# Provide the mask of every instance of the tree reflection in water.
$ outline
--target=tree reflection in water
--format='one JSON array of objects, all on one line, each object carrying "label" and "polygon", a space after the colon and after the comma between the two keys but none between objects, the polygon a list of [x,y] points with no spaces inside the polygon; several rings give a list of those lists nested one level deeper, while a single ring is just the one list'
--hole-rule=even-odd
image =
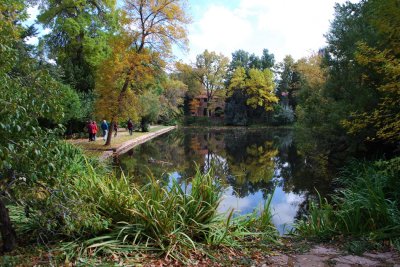
[{"label": "tree reflection in water", "polygon": [[292,131],[288,129],[273,129],[269,128],[255,129],[236,128],[232,129],[217,129],[186,128],[176,130],[137,147],[119,158],[119,163],[123,171],[134,177],[136,183],[144,183],[150,171],[158,180],[160,176],[167,185],[172,176],[184,185],[188,184],[195,173],[197,165],[203,172],[212,167],[215,174],[220,180],[225,189],[225,199],[222,203],[221,211],[233,207],[243,213],[250,212],[261,204],[276,186],[275,196],[272,203],[277,216],[278,226],[282,228],[284,223],[292,223],[295,217],[300,217],[306,206],[308,199],[315,197],[316,188],[323,197],[330,192],[330,175],[324,158],[319,155],[308,156],[303,152],[296,149]]}]

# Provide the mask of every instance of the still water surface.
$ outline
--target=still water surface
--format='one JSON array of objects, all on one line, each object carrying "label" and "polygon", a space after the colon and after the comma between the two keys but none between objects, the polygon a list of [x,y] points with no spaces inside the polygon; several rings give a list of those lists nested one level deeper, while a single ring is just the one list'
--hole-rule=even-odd
[{"label": "still water surface", "polygon": [[120,157],[119,163],[123,171],[137,178],[137,182],[145,183],[150,171],[157,179],[161,177],[168,184],[174,179],[178,180],[183,186],[190,183],[190,178],[194,176],[197,166],[201,171],[206,171],[212,166],[224,189],[223,200],[219,208],[222,213],[232,208],[239,214],[250,213],[263,205],[267,196],[274,191],[272,202],[273,214],[273,222],[281,234],[290,230],[293,223],[296,219],[302,216],[310,198],[315,197],[316,189],[323,195],[330,191],[329,187],[331,178],[329,172],[314,160],[306,157],[297,148],[293,138],[293,132],[289,129],[275,129],[271,128],[257,129],[234,128],[226,129],[180,128],[152,140],[133,149]]}]

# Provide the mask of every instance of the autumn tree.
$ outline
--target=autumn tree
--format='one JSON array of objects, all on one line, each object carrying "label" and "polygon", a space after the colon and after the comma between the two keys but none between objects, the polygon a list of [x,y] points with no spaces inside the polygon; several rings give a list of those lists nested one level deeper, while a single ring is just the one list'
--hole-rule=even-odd
[{"label": "autumn tree", "polygon": [[[207,98],[207,103],[211,102],[217,90],[224,88],[225,77],[229,61],[229,59],[223,55],[212,52],[205,50],[204,52],[196,57],[195,70],[195,74],[197,78],[205,89]],[[211,115],[210,114],[209,110],[207,110],[207,116]]]},{"label": "autumn tree", "polygon": [[235,90],[242,90],[247,97],[246,102],[247,105],[253,108],[262,107],[264,110],[269,111],[273,109],[273,104],[278,102],[278,98],[275,96],[274,91],[273,73],[268,69],[262,71],[257,69],[250,69],[247,76],[244,67],[240,67],[235,70],[231,82],[228,88],[228,96],[231,96]]},{"label": "autumn tree", "polygon": [[378,101],[363,111],[353,111],[350,117],[342,121],[343,124],[350,134],[359,134],[368,129],[375,129],[366,138],[371,141],[375,139],[390,143],[400,142],[400,86],[399,82],[400,76],[400,34],[398,30],[400,27],[400,7],[398,1],[394,0],[371,0],[364,4],[365,16],[368,23],[375,31],[378,37],[378,41],[374,43],[363,40],[358,42],[355,54],[355,60],[359,65],[363,67],[362,78],[362,82],[375,90]]},{"label": "autumn tree", "polygon": [[322,65],[323,59],[319,54],[315,54],[309,57],[300,59],[296,63],[296,72],[298,72],[300,78],[298,99],[299,103],[296,108],[297,124],[297,129],[296,133],[301,149],[309,151],[327,151],[330,144],[324,142],[320,142],[317,148],[316,143],[310,143],[309,139],[316,140],[335,139],[335,135],[340,135],[340,129],[337,128],[335,106],[332,98],[326,97],[325,93],[328,76],[327,75],[328,70]]},{"label": "autumn tree", "polygon": [[[97,105],[97,111],[100,116],[103,108],[111,111],[111,124],[117,121],[122,114],[130,108],[128,103],[145,88],[142,83],[155,75],[154,71],[158,71],[162,69],[164,64],[163,62],[171,53],[171,47],[173,43],[183,46],[187,44],[186,33],[186,24],[190,21],[185,12],[184,2],[179,0],[164,0],[160,1],[134,0],[125,0],[123,11],[125,15],[123,19],[124,24],[121,30],[122,41],[113,48],[112,54],[107,65],[117,63],[118,67],[112,67],[112,71],[105,69],[99,72],[99,80],[96,86],[100,96]],[[110,130],[107,138],[106,145],[110,145],[111,142],[112,130]],[[108,76],[113,76],[113,79],[103,79],[102,76],[108,72]],[[111,82],[112,86],[106,85]]]},{"label": "autumn tree", "polygon": [[[189,115],[195,112],[193,108],[192,102],[196,96],[200,95],[202,90],[202,85],[196,75],[193,66],[179,61],[175,63],[175,69],[171,76],[172,78],[180,81],[187,86],[187,90],[184,97],[184,114]],[[196,105],[194,106],[198,106],[199,103]]]},{"label": "autumn tree", "polygon": [[197,76],[194,67],[188,64],[183,63],[184,62],[179,62],[179,61],[175,63],[175,70],[171,75],[172,79],[178,80],[184,83],[187,87],[187,93],[191,98],[200,94],[202,89],[202,85]]},{"label": "autumn tree", "polygon": [[[225,119],[226,123],[236,125],[247,125],[249,121],[255,119],[259,121],[268,116],[267,112],[274,106],[265,102],[267,95],[263,95],[263,88],[261,91],[257,91],[255,84],[261,82],[261,80],[256,81],[256,76],[260,77],[264,75],[271,75],[270,85],[273,87],[273,74],[271,69],[274,65],[274,55],[269,53],[268,49],[264,49],[261,57],[257,56],[243,50],[238,50],[232,53],[232,60],[229,65],[226,81],[226,85],[228,89],[225,111]],[[250,83],[250,81],[254,83],[253,86],[247,86],[246,83]],[[250,87],[254,89],[251,93]],[[251,75],[252,79],[248,79]],[[258,104],[258,100],[262,101]]]},{"label": "autumn tree", "polygon": [[[111,118],[111,125],[118,121],[118,117],[129,117],[135,121],[139,120],[138,96],[137,92],[142,89],[137,87],[147,82],[151,82],[152,78],[152,69],[144,66],[150,63],[152,54],[148,53],[137,54],[135,50],[129,50],[130,40],[129,36],[120,35],[110,40],[110,46],[114,52],[103,63],[99,68],[97,75],[96,86],[96,93],[97,97],[96,104],[96,113],[98,118]],[[127,66],[136,72],[130,72],[126,71]],[[131,84],[134,80],[136,84]],[[110,133],[113,127],[110,127]]]}]

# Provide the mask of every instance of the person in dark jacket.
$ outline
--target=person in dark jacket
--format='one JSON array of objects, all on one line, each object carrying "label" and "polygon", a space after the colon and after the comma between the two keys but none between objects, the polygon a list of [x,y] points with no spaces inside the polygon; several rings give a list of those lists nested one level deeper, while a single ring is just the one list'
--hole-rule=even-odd
[{"label": "person in dark jacket", "polygon": [[131,119],[129,118],[128,122],[127,123],[128,130],[130,135],[132,135],[133,131],[133,123]]},{"label": "person in dark jacket", "polygon": [[114,122],[113,128],[114,132],[114,137],[116,137],[118,132],[118,126],[117,122]]}]

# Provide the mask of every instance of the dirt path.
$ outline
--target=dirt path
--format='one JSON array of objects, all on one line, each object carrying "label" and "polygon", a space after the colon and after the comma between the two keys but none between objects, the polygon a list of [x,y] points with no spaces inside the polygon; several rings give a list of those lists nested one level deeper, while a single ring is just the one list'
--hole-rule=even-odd
[{"label": "dirt path", "polygon": [[104,160],[113,156],[114,155],[120,155],[139,145],[144,143],[154,138],[170,131],[177,128],[175,127],[177,126],[171,126],[159,130],[157,131],[146,134],[127,141],[123,143],[113,151],[105,151],[100,157],[101,160]]},{"label": "dirt path", "polygon": [[115,155],[119,155],[124,153],[136,146],[152,139],[156,137],[172,130],[176,128],[176,126],[152,126],[149,132],[145,133],[141,132],[135,132],[131,135],[124,129],[119,129],[117,137],[113,137],[112,142],[110,146],[105,146],[103,138],[98,136],[96,141],[90,142],[86,139],[78,139],[68,140],[68,142],[77,146],[83,149],[89,155],[98,157],[102,160],[108,159]]},{"label": "dirt path", "polygon": [[394,252],[366,252],[360,256],[352,255],[340,251],[336,248],[323,245],[315,245],[309,252],[301,254],[285,254],[277,253],[268,257],[260,266],[264,267],[269,266],[313,267],[322,267],[335,266],[339,267],[372,266],[387,266],[400,267],[400,256]]}]

